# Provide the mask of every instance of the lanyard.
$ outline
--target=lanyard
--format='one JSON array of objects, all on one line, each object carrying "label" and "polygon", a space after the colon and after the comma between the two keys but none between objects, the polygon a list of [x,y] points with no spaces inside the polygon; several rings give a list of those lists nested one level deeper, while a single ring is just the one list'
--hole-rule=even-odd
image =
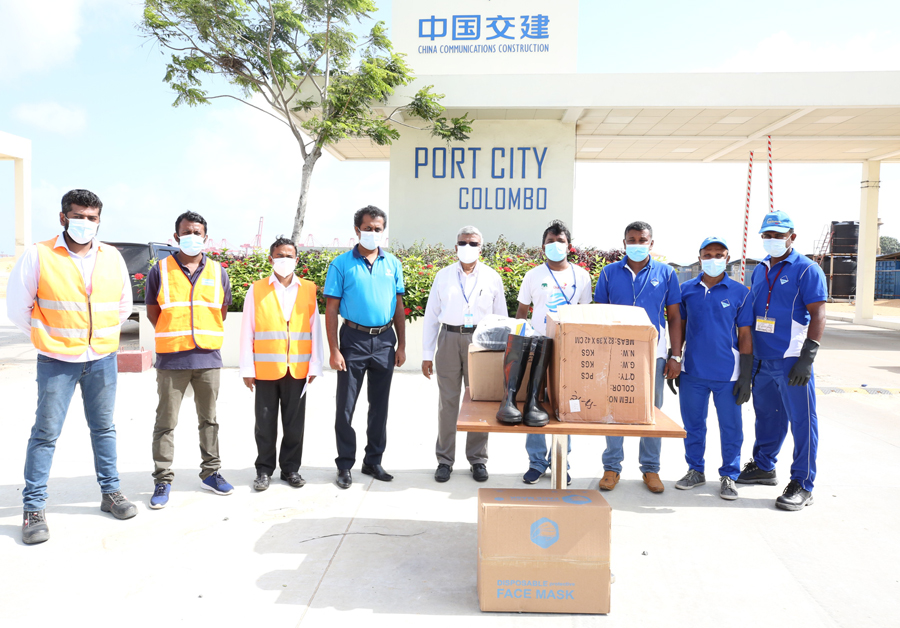
[{"label": "lanyard", "polygon": [[[550,268],[548,263],[545,263],[549,273],[553,279],[566,302],[566,304],[571,304],[571,299],[566,296],[564,291]],[[574,266],[570,264],[572,269],[573,279],[573,292],[572,299],[574,299],[577,292],[577,278],[575,273]]]},{"label": "lanyard", "polygon": [[772,283],[770,283],[768,279],[769,272],[769,268],[767,265],[765,268],[765,276],[768,287],[768,294],[765,313],[766,319],[768,316],[768,311],[773,289],[777,282],[780,275],[784,269],[786,264],[781,266]]},{"label": "lanyard", "polygon": [[471,290],[470,291],[468,296],[466,295],[464,286],[459,270],[457,276],[461,291],[467,305],[469,304],[469,300],[477,286],[478,280],[477,276],[475,277],[475,281]]}]

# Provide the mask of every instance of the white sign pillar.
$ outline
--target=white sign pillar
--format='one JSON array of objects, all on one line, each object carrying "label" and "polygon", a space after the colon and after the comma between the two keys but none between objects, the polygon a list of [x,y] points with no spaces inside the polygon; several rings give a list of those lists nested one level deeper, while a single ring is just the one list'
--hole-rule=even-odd
[{"label": "white sign pillar", "polygon": [[862,165],[861,198],[860,211],[857,267],[856,300],[854,322],[858,324],[874,318],[874,307],[877,241],[878,235],[878,208],[880,177],[880,161],[865,161]]},{"label": "white sign pillar", "polygon": [[23,254],[26,247],[32,243],[31,226],[31,159],[29,155],[22,158],[14,160],[15,215],[15,249],[14,254],[17,258]]}]

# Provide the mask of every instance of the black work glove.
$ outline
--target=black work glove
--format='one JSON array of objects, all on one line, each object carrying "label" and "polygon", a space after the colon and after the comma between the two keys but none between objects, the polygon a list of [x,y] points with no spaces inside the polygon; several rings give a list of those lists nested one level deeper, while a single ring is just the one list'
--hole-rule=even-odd
[{"label": "black work glove", "polygon": [[677,396],[678,393],[675,391],[676,386],[680,388],[680,373],[678,376],[672,379],[667,379],[666,381],[668,386],[673,393]]},{"label": "black work glove", "polygon": [[752,376],[753,358],[753,354],[740,354],[740,371],[736,382],[733,389],[733,393],[735,397],[736,404],[741,405],[749,401],[751,394],[751,386]]},{"label": "black work glove", "polygon": [[788,384],[791,386],[806,386],[809,382],[812,375],[812,365],[817,353],[820,344],[808,338],[804,342],[799,359],[790,371]]}]

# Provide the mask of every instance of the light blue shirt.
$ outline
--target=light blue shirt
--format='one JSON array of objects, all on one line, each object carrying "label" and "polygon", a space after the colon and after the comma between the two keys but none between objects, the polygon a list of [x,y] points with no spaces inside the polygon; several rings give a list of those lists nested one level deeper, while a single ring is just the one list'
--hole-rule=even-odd
[{"label": "light blue shirt", "polygon": [[324,289],[325,297],[340,298],[340,314],[342,318],[367,327],[382,327],[392,320],[396,306],[396,296],[404,294],[403,272],[401,262],[394,256],[380,248],[374,263],[370,265],[367,259],[359,254],[358,245],[351,250],[335,258],[329,266]]}]

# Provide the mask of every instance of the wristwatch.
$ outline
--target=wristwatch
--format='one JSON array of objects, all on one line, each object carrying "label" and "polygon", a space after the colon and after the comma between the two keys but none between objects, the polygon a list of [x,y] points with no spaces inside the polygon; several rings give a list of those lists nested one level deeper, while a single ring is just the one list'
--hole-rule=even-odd
[{"label": "wristwatch", "polygon": [[680,364],[681,364],[682,360],[682,356],[673,356],[675,355],[669,357],[669,359],[673,360]]}]

